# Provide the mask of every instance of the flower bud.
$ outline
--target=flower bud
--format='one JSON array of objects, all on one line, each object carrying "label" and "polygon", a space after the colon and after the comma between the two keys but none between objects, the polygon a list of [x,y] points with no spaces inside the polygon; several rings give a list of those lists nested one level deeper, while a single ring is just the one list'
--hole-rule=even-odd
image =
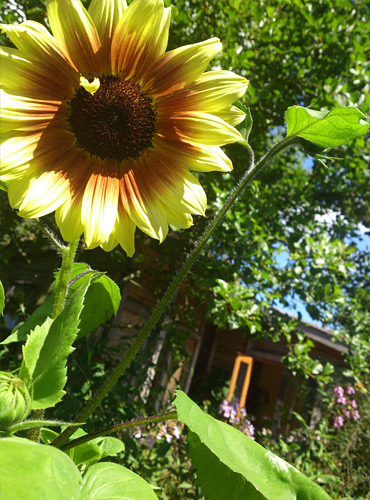
[{"label": "flower bud", "polygon": [[9,427],[25,419],[31,411],[32,399],[24,381],[9,373],[5,372],[0,372],[0,429],[5,430]]}]

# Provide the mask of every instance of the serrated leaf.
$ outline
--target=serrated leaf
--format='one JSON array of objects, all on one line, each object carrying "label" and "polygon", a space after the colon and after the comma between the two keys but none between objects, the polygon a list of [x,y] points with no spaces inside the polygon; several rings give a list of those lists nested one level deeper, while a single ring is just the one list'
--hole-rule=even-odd
[{"label": "serrated leaf", "polygon": [[89,468],[84,477],[80,500],[104,500],[116,498],[121,498],[125,500],[158,500],[158,498],[149,484],[139,476],[130,470],[124,467],[114,463],[100,463]]},{"label": "serrated leaf", "polygon": [[42,326],[37,327],[29,336],[23,350],[23,359],[19,376],[28,383],[33,382],[33,409],[41,409],[53,406],[60,401],[65,393],[63,389],[67,380],[66,376],[67,372],[66,363],[68,356],[72,351],[72,345],[77,336],[80,316],[85,296],[93,275],[89,275],[89,279],[70,295],[62,312],[52,321],[49,317]]},{"label": "serrated leaf", "polygon": [[1,281],[0,282],[0,314],[2,317],[5,305],[5,297],[4,288]]},{"label": "serrated leaf", "polygon": [[53,447],[44,445],[22,438],[13,437],[0,439],[0,463],[1,477],[0,500],[38,500],[42,499],[65,500],[80,500],[80,486],[81,476],[78,469],[71,459],[63,452]]},{"label": "serrated leaf", "polygon": [[[80,330],[78,334],[78,338],[83,337],[99,326],[104,323],[116,314],[121,299],[119,288],[111,279],[104,275],[102,275],[93,282],[87,292],[84,303],[84,307],[81,314]],[[27,335],[38,325],[42,324],[48,316],[52,314],[54,296],[52,293],[38,309],[37,308],[27,321],[16,326],[10,335],[0,344],[8,344],[14,342],[26,340]],[[74,263],[71,275],[72,279],[89,269],[88,264]],[[87,280],[90,274],[86,274],[72,284],[69,290],[69,295],[73,292]],[[57,272],[56,281],[59,275]]]},{"label": "serrated leaf", "polygon": [[198,481],[207,500],[246,500],[260,500],[264,499],[271,500],[330,500],[329,496],[318,486],[292,466],[267,450],[257,443],[233,427],[215,419],[205,413],[181,391],[177,391],[177,396],[174,403],[178,413],[179,420],[185,423],[191,432],[189,436],[190,448],[190,455],[193,465],[197,469]]},{"label": "serrated leaf", "polygon": [[288,108],[285,114],[285,119],[287,127],[287,138],[296,136],[307,140],[325,148],[330,147],[335,147],[349,143],[354,139],[363,135],[369,130],[369,124],[366,120],[366,116],[356,108],[352,107],[337,107],[330,111],[316,111],[311,109],[298,106],[293,106]]}]

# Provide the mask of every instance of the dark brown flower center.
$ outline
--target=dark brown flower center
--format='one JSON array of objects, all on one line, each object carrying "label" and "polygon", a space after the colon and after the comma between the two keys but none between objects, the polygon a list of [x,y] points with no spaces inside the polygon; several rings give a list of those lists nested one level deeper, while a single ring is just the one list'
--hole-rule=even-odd
[{"label": "dark brown flower center", "polygon": [[152,141],[155,131],[156,113],[153,107],[152,99],[143,93],[139,84],[128,80],[124,80],[115,76],[103,76],[100,80],[100,88],[93,94],[89,93],[82,87],[76,91],[75,95],[69,103],[70,107],[70,113],[68,120],[71,129],[77,140],[78,146],[102,159],[111,159],[119,161],[138,158],[144,151],[152,146]]}]

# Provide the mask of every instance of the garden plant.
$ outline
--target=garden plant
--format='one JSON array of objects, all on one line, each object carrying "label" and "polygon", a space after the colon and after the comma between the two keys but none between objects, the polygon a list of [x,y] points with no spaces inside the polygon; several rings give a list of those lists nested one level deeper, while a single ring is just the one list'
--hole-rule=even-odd
[{"label": "garden plant", "polygon": [[[231,247],[248,246],[242,227],[254,220],[241,213],[241,200],[260,199],[264,173],[280,158],[289,158],[287,175],[304,176],[293,166],[307,156],[326,174],[348,153],[356,184],[361,169],[355,158],[366,159],[364,139],[369,130],[368,97],[356,101],[306,102],[310,92],[298,94],[284,110],[271,98],[269,140],[259,141],[265,132],[251,118],[262,113],[252,76],[232,64],[240,48],[227,46],[227,69],[212,60],[223,50],[218,36],[190,43],[168,48],[172,7],[162,0],[93,0],[48,0],[5,10],[1,51],[1,195],[11,207],[6,216],[27,225],[13,231],[12,238],[39,231],[60,258],[47,299],[4,338],[4,358],[10,364],[0,372],[0,500],[26,500],[198,498],[214,500],[317,500],[333,498],[366,499],[366,465],[362,464],[367,442],[366,420],[370,416],[366,382],[368,351],[365,328],[368,323],[366,287],[355,286],[367,280],[364,265],[354,281],[347,245],[322,233],[316,241],[314,230],[290,241],[293,270],[281,278],[281,298],[289,287],[309,302],[310,312],[338,328],[335,339],[348,346],[346,373],[336,373],[333,366],[310,358],[311,342],[298,334],[298,343],[292,343],[293,320],[284,326],[290,349],[284,363],[298,376],[316,380],[326,412],[314,427],[298,414],[294,415],[300,425],[287,436],[272,436],[265,430],[256,432],[250,414],[221,398],[219,411],[202,408],[179,389],[168,408],[152,414],[139,402],[140,388],[129,383],[129,375],[151,338],[156,338],[159,322],[173,311],[173,299],[191,269],[191,278],[211,300],[207,317],[220,327],[246,327],[257,335],[265,329],[264,310],[277,290],[268,269],[275,249],[260,227],[256,254],[233,260]],[[137,336],[120,351],[110,365],[90,349],[97,329],[111,319],[121,303],[120,289],[103,267],[96,269],[84,262],[89,250],[101,248],[107,260],[117,255],[121,264],[141,252],[135,246],[136,231],[163,244],[155,250],[160,254],[174,232],[184,252],[175,256],[176,265],[181,262]],[[246,15],[246,2],[175,2],[175,29],[194,30],[209,10],[216,27],[218,17],[229,11],[229,26],[245,20],[236,19],[238,10]],[[267,19],[279,15],[279,3],[251,2],[247,9],[257,29],[248,39],[257,37]],[[232,258],[221,259],[218,280],[197,268],[197,260],[207,252],[215,254]],[[237,269],[249,266],[254,277],[262,275],[261,307],[257,307],[251,281],[235,278]],[[94,379],[79,387],[77,352],[85,368],[94,366]],[[351,434],[360,455],[339,463],[334,454],[343,445],[352,450]],[[348,203],[350,213],[366,203],[367,190],[359,180],[359,199]],[[317,290],[305,285],[303,267],[316,268]],[[213,215],[205,226],[197,216],[206,216],[208,187]],[[369,88],[369,66],[361,59],[357,69],[359,79],[363,68]],[[0,285],[0,313],[6,313],[4,288]],[[225,242],[231,226],[240,232],[236,240]],[[352,492],[343,493],[338,485],[344,476]],[[122,390],[128,397],[116,406],[114,394]],[[21,12],[28,12],[31,19],[12,19]],[[316,181],[312,178],[309,186],[300,187],[302,197]],[[185,286],[191,303],[197,291]],[[356,481],[345,467],[358,468]],[[160,272],[157,264],[148,271],[148,277]],[[77,400],[74,410],[70,403],[71,392]],[[13,244],[22,249],[23,237]],[[278,83],[284,93],[284,75]],[[139,278],[146,280],[144,264]],[[340,265],[340,277],[331,281]],[[282,127],[273,122],[279,114]],[[231,182],[226,190],[222,176]],[[252,51],[245,42],[241,51]],[[198,20],[191,26],[188,16]],[[265,88],[266,101],[271,89]]]}]

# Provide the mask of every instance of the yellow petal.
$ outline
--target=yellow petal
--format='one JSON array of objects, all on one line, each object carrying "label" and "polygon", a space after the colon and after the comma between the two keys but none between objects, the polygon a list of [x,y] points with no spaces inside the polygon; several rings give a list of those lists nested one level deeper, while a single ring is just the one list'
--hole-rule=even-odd
[{"label": "yellow petal", "polygon": [[10,180],[19,178],[23,175],[28,175],[35,171],[42,172],[46,167],[54,168],[61,158],[66,156],[73,146],[74,142],[73,136],[68,132],[61,130],[49,130],[43,134],[39,133],[27,135],[15,136],[8,138],[4,135],[4,140],[0,147],[0,176],[5,180]]},{"label": "yellow petal", "polygon": [[82,209],[81,216],[87,248],[94,248],[104,243],[108,238],[113,229],[117,214],[117,209],[119,189],[119,183],[118,179],[102,173],[97,174],[93,173],[88,180],[85,190],[82,202]]},{"label": "yellow petal", "polygon": [[55,217],[56,221],[62,236],[65,241],[70,242],[75,240],[79,238],[83,232],[83,228],[82,224],[81,217],[82,195],[81,197],[68,198],[65,203],[58,208],[55,213]]},{"label": "yellow petal", "polygon": [[119,205],[118,213],[118,217],[115,226],[114,231],[114,235],[117,239],[120,245],[126,253],[129,258],[134,254],[135,250],[135,235],[136,225],[130,218],[124,210]]},{"label": "yellow petal", "polygon": [[26,176],[21,179],[10,182],[8,194],[10,203],[13,209],[18,209],[18,213],[21,217],[28,218],[40,217],[54,211],[69,198],[69,181],[63,173],[59,172],[45,172],[43,173],[30,176]]},{"label": "yellow petal", "polygon": [[88,11],[98,31],[102,46],[102,58],[104,61],[104,66],[103,73],[107,74],[111,73],[111,60],[110,55],[112,38],[119,21],[122,17],[124,12],[127,7],[126,0],[92,0],[88,9]]},{"label": "yellow petal", "polygon": [[69,65],[66,59],[62,48],[50,34],[44,26],[39,23],[32,21],[27,21],[18,25],[1,25],[3,30],[18,49],[20,49],[19,57],[29,57],[38,61],[44,66],[48,67],[52,67],[52,70],[57,77],[64,80],[67,75],[73,81],[76,74],[75,70]]},{"label": "yellow petal", "polygon": [[143,91],[158,97],[159,96],[166,95],[183,88],[198,78],[205,70],[210,61],[215,55],[221,51],[222,45],[218,38],[213,38],[200,43],[184,46],[167,52],[157,59],[147,70],[143,76]]},{"label": "yellow petal", "polygon": [[200,77],[181,91],[175,93],[164,97],[157,102],[157,106],[162,110],[181,111],[193,111],[195,110],[203,112],[212,113],[228,108],[244,94],[248,85],[248,80],[229,71],[209,71],[200,76]]},{"label": "yellow petal", "polygon": [[164,203],[162,203],[165,212],[167,217],[168,223],[180,229],[187,229],[193,225],[193,219],[191,215],[182,211],[177,210],[170,206]]},{"label": "yellow petal", "polygon": [[19,56],[20,52],[18,49],[5,48],[0,47],[1,82],[7,92],[16,95],[31,96],[40,99],[59,99],[63,98],[67,99],[72,97],[74,92],[73,81],[67,78],[65,74],[60,73],[49,67],[44,66],[38,61],[27,59]]},{"label": "yellow petal", "polygon": [[228,109],[215,112],[216,115],[223,120],[229,124],[233,126],[235,126],[241,123],[245,118],[245,113],[237,107],[236,106],[232,106]]},{"label": "yellow petal", "polygon": [[10,131],[27,131],[27,130],[36,132],[44,129],[53,121],[54,125],[58,120],[56,115],[61,112],[61,101],[37,100],[24,97],[10,95],[0,88],[0,100],[1,104],[0,117],[0,123],[3,132]]},{"label": "yellow petal", "polygon": [[148,193],[144,193],[145,180],[143,176],[137,174],[138,167],[135,172],[131,171],[121,180],[120,187],[120,198],[125,211],[134,223],[138,226],[140,230],[147,234],[151,237],[157,239],[161,242],[164,240],[168,232],[168,226],[167,219],[155,196],[149,198]]},{"label": "yellow petal", "polygon": [[170,17],[170,8],[164,8],[163,0],[134,0],[125,11],[114,33],[112,44],[112,67],[113,73],[118,74],[122,71],[126,78],[135,76],[138,80],[152,62],[165,52],[167,46]]},{"label": "yellow petal", "polygon": [[155,172],[156,183],[153,182],[153,193],[157,192],[157,197],[159,196],[162,202],[179,211],[192,214],[205,215],[205,211],[207,203],[207,199],[204,190],[196,178],[188,170],[177,165],[168,158],[164,157],[160,158],[158,154],[157,162],[158,166]]},{"label": "yellow petal", "polygon": [[114,234],[114,232],[112,232],[109,237],[108,240],[100,245],[103,250],[107,252],[109,252],[115,248],[118,244],[118,240],[116,238]]},{"label": "yellow petal", "polygon": [[214,115],[198,112],[189,112],[174,113],[166,117],[162,116],[158,118],[158,128],[164,137],[168,137],[172,140],[177,140],[188,142],[192,144],[199,144],[209,146],[219,146],[236,142],[243,139],[241,135],[236,129],[220,118]]},{"label": "yellow petal", "polygon": [[47,0],[47,9],[50,26],[53,33],[68,58],[78,71],[86,77],[100,75],[102,68],[102,61],[101,54],[97,55],[101,47],[101,43],[95,25],[90,16],[79,0]]},{"label": "yellow petal", "polygon": [[217,171],[228,172],[233,169],[232,162],[219,146],[197,146],[185,143],[179,143],[167,141],[163,139],[155,141],[155,148],[160,151],[162,155],[170,157],[180,164],[184,166],[189,170],[204,172]]},{"label": "yellow petal", "polygon": [[93,95],[95,93],[96,93],[100,86],[100,82],[99,78],[95,77],[93,81],[91,82],[85,78],[81,76],[80,79],[80,86],[81,86],[88,92]]}]

